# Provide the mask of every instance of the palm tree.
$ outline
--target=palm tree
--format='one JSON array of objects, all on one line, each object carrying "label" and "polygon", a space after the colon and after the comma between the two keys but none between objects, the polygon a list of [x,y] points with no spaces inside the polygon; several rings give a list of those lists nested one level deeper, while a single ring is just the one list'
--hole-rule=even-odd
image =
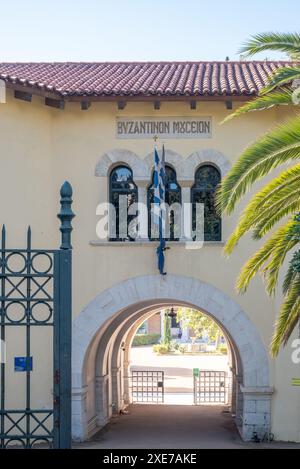
[{"label": "palm tree", "polygon": [[[294,117],[270,131],[248,147],[241,155],[221,184],[218,196],[219,209],[228,214],[232,213],[237,203],[254,183],[270,173],[277,167],[285,163],[295,163],[275,177],[253,196],[241,215],[237,225],[226,244],[225,253],[229,255],[242,237],[251,230],[254,239],[258,240],[269,234],[265,243],[244,265],[237,280],[237,289],[241,292],[245,292],[250,282],[257,273],[262,273],[266,284],[267,293],[273,295],[277,286],[279,273],[288,253],[293,254],[282,286],[284,297],[276,323],[271,344],[271,354],[277,356],[281,346],[286,344],[300,319],[300,252],[299,247],[300,235],[300,116],[294,113]],[[300,92],[294,88],[295,80],[300,80],[300,64],[294,62],[279,68],[271,77],[267,85],[257,98],[245,104],[224,120],[228,120],[251,111],[263,110],[274,106],[299,105]],[[240,52],[249,56],[267,50],[286,52],[290,57],[300,57],[300,34],[287,34],[267,33],[256,35],[244,44]],[[280,227],[275,226],[281,221]]]}]

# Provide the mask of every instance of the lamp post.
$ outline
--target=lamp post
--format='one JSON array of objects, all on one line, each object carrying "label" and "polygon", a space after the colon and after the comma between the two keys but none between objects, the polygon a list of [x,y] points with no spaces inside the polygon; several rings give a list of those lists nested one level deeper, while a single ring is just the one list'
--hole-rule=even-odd
[{"label": "lamp post", "polygon": [[168,318],[169,317],[172,319],[176,317],[177,316],[177,312],[176,314],[174,307],[171,307],[171,308],[167,314],[168,314]]}]

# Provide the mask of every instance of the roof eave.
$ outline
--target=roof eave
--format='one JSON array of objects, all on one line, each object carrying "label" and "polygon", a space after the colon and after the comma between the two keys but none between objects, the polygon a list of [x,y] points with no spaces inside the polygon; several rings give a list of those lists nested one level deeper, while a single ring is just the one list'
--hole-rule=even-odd
[{"label": "roof eave", "polygon": [[79,94],[69,93],[65,91],[51,90],[37,86],[32,86],[6,81],[7,88],[12,90],[23,91],[41,97],[48,97],[54,99],[63,100],[67,102],[80,102],[84,101],[95,102],[116,102],[120,101],[133,102],[152,102],[156,100],[163,102],[168,102],[212,101],[246,101],[256,96],[256,93],[244,94],[207,94],[203,95],[197,94],[163,94],[134,94],[122,95],[113,94],[109,95],[101,94]]}]

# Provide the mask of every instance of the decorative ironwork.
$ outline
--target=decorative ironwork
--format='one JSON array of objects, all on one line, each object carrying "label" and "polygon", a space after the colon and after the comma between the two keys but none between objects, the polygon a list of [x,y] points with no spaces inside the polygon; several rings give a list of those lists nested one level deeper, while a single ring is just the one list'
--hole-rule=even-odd
[{"label": "decorative ironwork", "polygon": [[[74,215],[71,210],[72,188],[67,182],[61,188],[61,211],[59,215],[61,222],[62,242],[60,250],[38,250],[32,248],[32,238],[30,226],[27,232],[27,241],[25,249],[11,249],[7,247],[5,226],[2,227],[0,257],[0,286],[1,290],[0,303],[0,323],[1,339],[10,352],[8,363],[2,360],[1,367],[0,412],[0,448],[15,446],[22,448],[31,448],[41,442],[49,447],[71,447],[71,416],[70,412],[71,400],[70,354],[71,350],[71,250],[70,246],[71,220]],[[53,405],[46,408],[32,407],[33,373],[42,366],[39,355],[36,349],[36,344],[32,344],[32,336],[43,335],[46,329],[52,337],[53,347],[53,373],[54,377],[53,394]],[[15,402],[16,391],[12,389],[14,378],[8,379],[7,367],[12,371],[11,355],[16,350],[22,350],[24,367],[24,387],[25,391],[23,408],[16,408]],[[23,350],[20,344],[23,339]]]},{"label": "decorative ironwork", "polygon": [[124,195],[127,199],[127,210],[134,203],[138,202],[138,191],[133,179],[132,170],[126,166],[118,166],[111,171],[110,178],[110,203],[115,207],[115,219],[111,216],[110,223],[110,232],[111,234],[110,241],[123,241],[127,240],[134,241],[135,237],[135,233],[130,233],[130,223],[135,217],[135,215],[127,215],[127,227],[120,227],[119,208],[120,210],[120,197]]},{"label": "decorative ironwork", "polygon": [[221,241],[221,218],[217,213],[215,205],[215,197],[216,189],[221,180],[221,176],[219,170],[215,167],[211,165],[203,165],[198,168],[195,175],[195,183],[191,189],[192,209],[192,222],[193,230],[196,231],[196,203],[200,203],[204,204],[204,241]]},{"label": "decorative ironwork", "polygon": [[[173,168],[166,164],[165,169],[165,200],[166,204],[170,207],[174,204],[181,204],[181,190],[180,186],[177,181],[177,177],[176,172]],[[148,188],[147,198],[148,204],[148,235],[150,240],[155,241],[159,239],[155,234],[153,237],[153,231],[155,231],[152,221],[152,213],[151,208],[154,202],[154,184],[153,175],[151,184]],[[180,223],[175,225],[175,214],[173,209],[169,214],[167,214],[166,226],[169,226],[170,236],[165,238],[167,240],[178,240],[180,236]]]},{"label": "decorative ironwork", "polygon": [[228,393],[228,384],[227,373],[223,371],[200,370],[198,377],[194,375],[194,405],[204,404],[217,403],[223,404],[227,403]]},{"label": "decorative ironwork", "polygon": [[61,210],[57,216],[60,219],[61,223],[60,229],[62,237],[62,241],[61,244],[60,249],[72,249],[71,242],[71,233],[73,229],[71,224],[72,220],[75,216],[71,208],[72,204],[72,197],[73,193],[72,188],[69,182],[65,181],[61,188],[60,193],[61,198],[60,202],[61,206]]},{"label": "decorative ironwork", "polygon": [[164,402],[164,371],[132,371],[131,378],[132,402],[135,403],[147,403],[158,404]]}]

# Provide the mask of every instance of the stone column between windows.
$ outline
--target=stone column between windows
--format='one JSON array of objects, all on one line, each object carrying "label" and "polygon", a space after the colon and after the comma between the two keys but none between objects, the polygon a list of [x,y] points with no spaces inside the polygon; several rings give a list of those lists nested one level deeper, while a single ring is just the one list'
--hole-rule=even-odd
[{"label": "stone column between windows", "polygon": [[[192,235],[192,216],[191,193],[191,188],[194,184],[194,180],[178,180],[178,182],[181,187],[181,203],[182,207],[181,214],[181,234],[180,241],[186,242],[192,240],[191,233]],[[188,231],[187,229],[188,226]]]},{"label": "stone column between windows", "polygon": [[139,215],[139,227],[137,236],[136,241],[149,241],[148,234],[148,212],[147,195],[147,191],[149,183],[149,180],[136,180],[135,178],[135,183],[138,188],[138,193]]}]

